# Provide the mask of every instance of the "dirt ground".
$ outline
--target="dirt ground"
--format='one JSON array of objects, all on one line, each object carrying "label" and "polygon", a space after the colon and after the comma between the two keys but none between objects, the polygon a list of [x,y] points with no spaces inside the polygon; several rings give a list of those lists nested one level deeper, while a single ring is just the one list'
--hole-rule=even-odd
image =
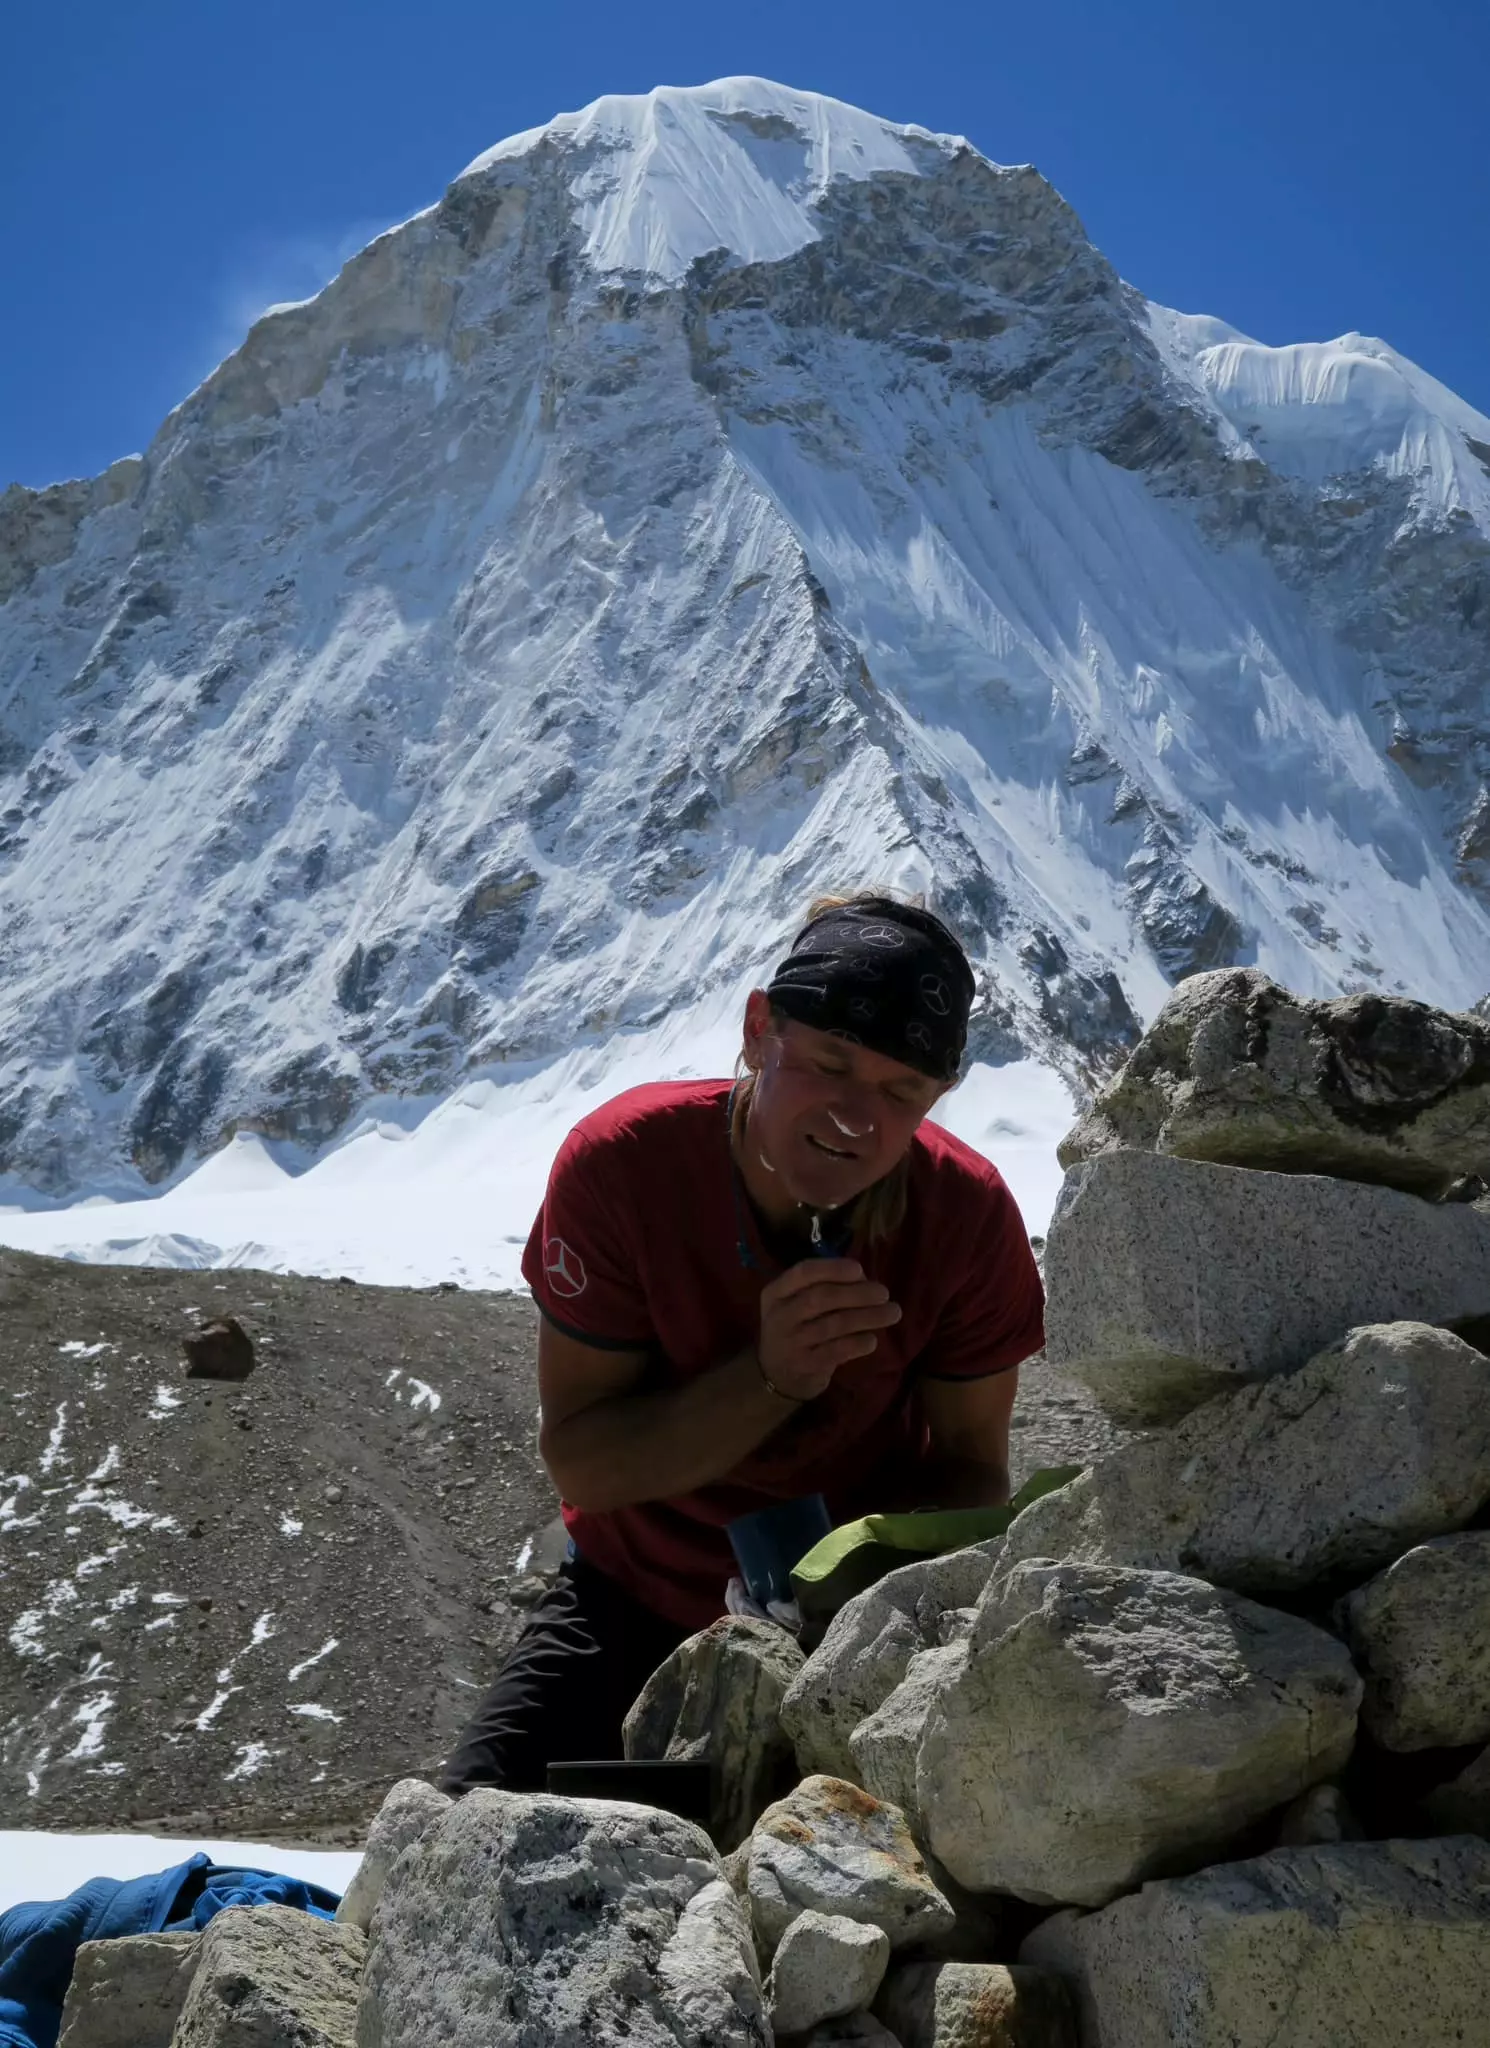
[{"label": "dirt ground", "polygon": [[[145,1828],[327,1845],[355,1844],[390,1781],[435,1769],[522,1622],[557,1503],[535,1451],[534,1309],[521,1295],[387,1288],[249,1272],[209,1273],[90,1266],[0,1250],[0,1827]],[[1117,1440],[1086,1394],[1034,1361],[1024,1369],[1013,1437],[1015,1483],[1040,1464],[1086,1461]],[[258,1366],[241,1385],[185,1377],[182,1339],[225,1313],[238,1317],[255,1343]]]}]

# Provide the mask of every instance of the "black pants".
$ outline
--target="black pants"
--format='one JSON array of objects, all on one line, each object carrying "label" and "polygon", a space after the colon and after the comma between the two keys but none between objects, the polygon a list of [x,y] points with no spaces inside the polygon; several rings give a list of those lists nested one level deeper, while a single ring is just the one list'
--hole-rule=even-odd
[{"label": "black pants", "polygon": [[548,1763],[621,1758],[623,1719],[653,1671],[691,1632],[640,1605],[595,1567],[576,1557],[563,1567],[557,1583],[537,1607],[443,1769],[440,1788],[456,1796],[480,1784],[518,1791],[545,1790]]}]

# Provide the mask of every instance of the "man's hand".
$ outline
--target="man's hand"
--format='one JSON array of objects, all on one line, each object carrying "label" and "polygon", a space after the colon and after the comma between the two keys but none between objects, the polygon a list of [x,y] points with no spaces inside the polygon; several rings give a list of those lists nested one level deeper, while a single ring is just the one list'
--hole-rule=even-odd
[{"label": "man's hand", "polygon": [[810,1259],[797,1264],[766,1286],[760,1297],[759,1364],[764,1378],[782,1393],[803,1402],[823,1393],[841,1365],[874,1352],[878,1332],[899,1322],[902,1313],[882,1284],[865,1279],[862,1267],[852,1259]]},{"label": "man's hand", "polygon": [[539,1334],[540,1450],[557,1487],[571,1504],[597,1512],[683,1494],[723,1477],[782,1424],[788,1412],[775,1391],[805,1401],[824,1391],[841,1365],[874,1351],[878,1332],[899,1321],[901,1313],[881,1284],[866,1281],[858,1263],[847,1260],[807,1260],[772,1281],[762,1292],[759,1343],[713,1369],[665,1390],[641,1392],[649,1354],[590,1346],[542,1320]]}]

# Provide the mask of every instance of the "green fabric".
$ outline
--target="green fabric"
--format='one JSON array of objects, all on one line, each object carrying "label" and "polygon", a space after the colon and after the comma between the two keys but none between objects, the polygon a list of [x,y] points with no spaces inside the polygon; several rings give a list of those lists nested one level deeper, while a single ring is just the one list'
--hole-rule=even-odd
[{"label": "green fabric", "polygon": [[1004,1534],[1017,1514],[1034,1501],[1074,1479],[1084,1467],[1068,1466],[1037,1470],[1006,1506],[870,1515],[832,1530],[801,1559],[792,1573],[792,1586],[803,1615],[823,1621],[852,1597],[913,1558],[938,1555],[984,1542]]}]

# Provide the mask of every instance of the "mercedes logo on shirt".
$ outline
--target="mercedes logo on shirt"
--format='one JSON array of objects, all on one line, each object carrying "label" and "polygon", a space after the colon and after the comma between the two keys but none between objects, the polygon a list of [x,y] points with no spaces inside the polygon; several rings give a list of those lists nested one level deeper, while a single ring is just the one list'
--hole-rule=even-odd
[{"label": "mercedes logo on shirt", "polygon": [[553,1237],[546,1240],[544,1250],[544,1272],[552,1292],[560,1297],[573,1298],[583,1293],[588,1283],[583,1259],[562,1238]]}]

